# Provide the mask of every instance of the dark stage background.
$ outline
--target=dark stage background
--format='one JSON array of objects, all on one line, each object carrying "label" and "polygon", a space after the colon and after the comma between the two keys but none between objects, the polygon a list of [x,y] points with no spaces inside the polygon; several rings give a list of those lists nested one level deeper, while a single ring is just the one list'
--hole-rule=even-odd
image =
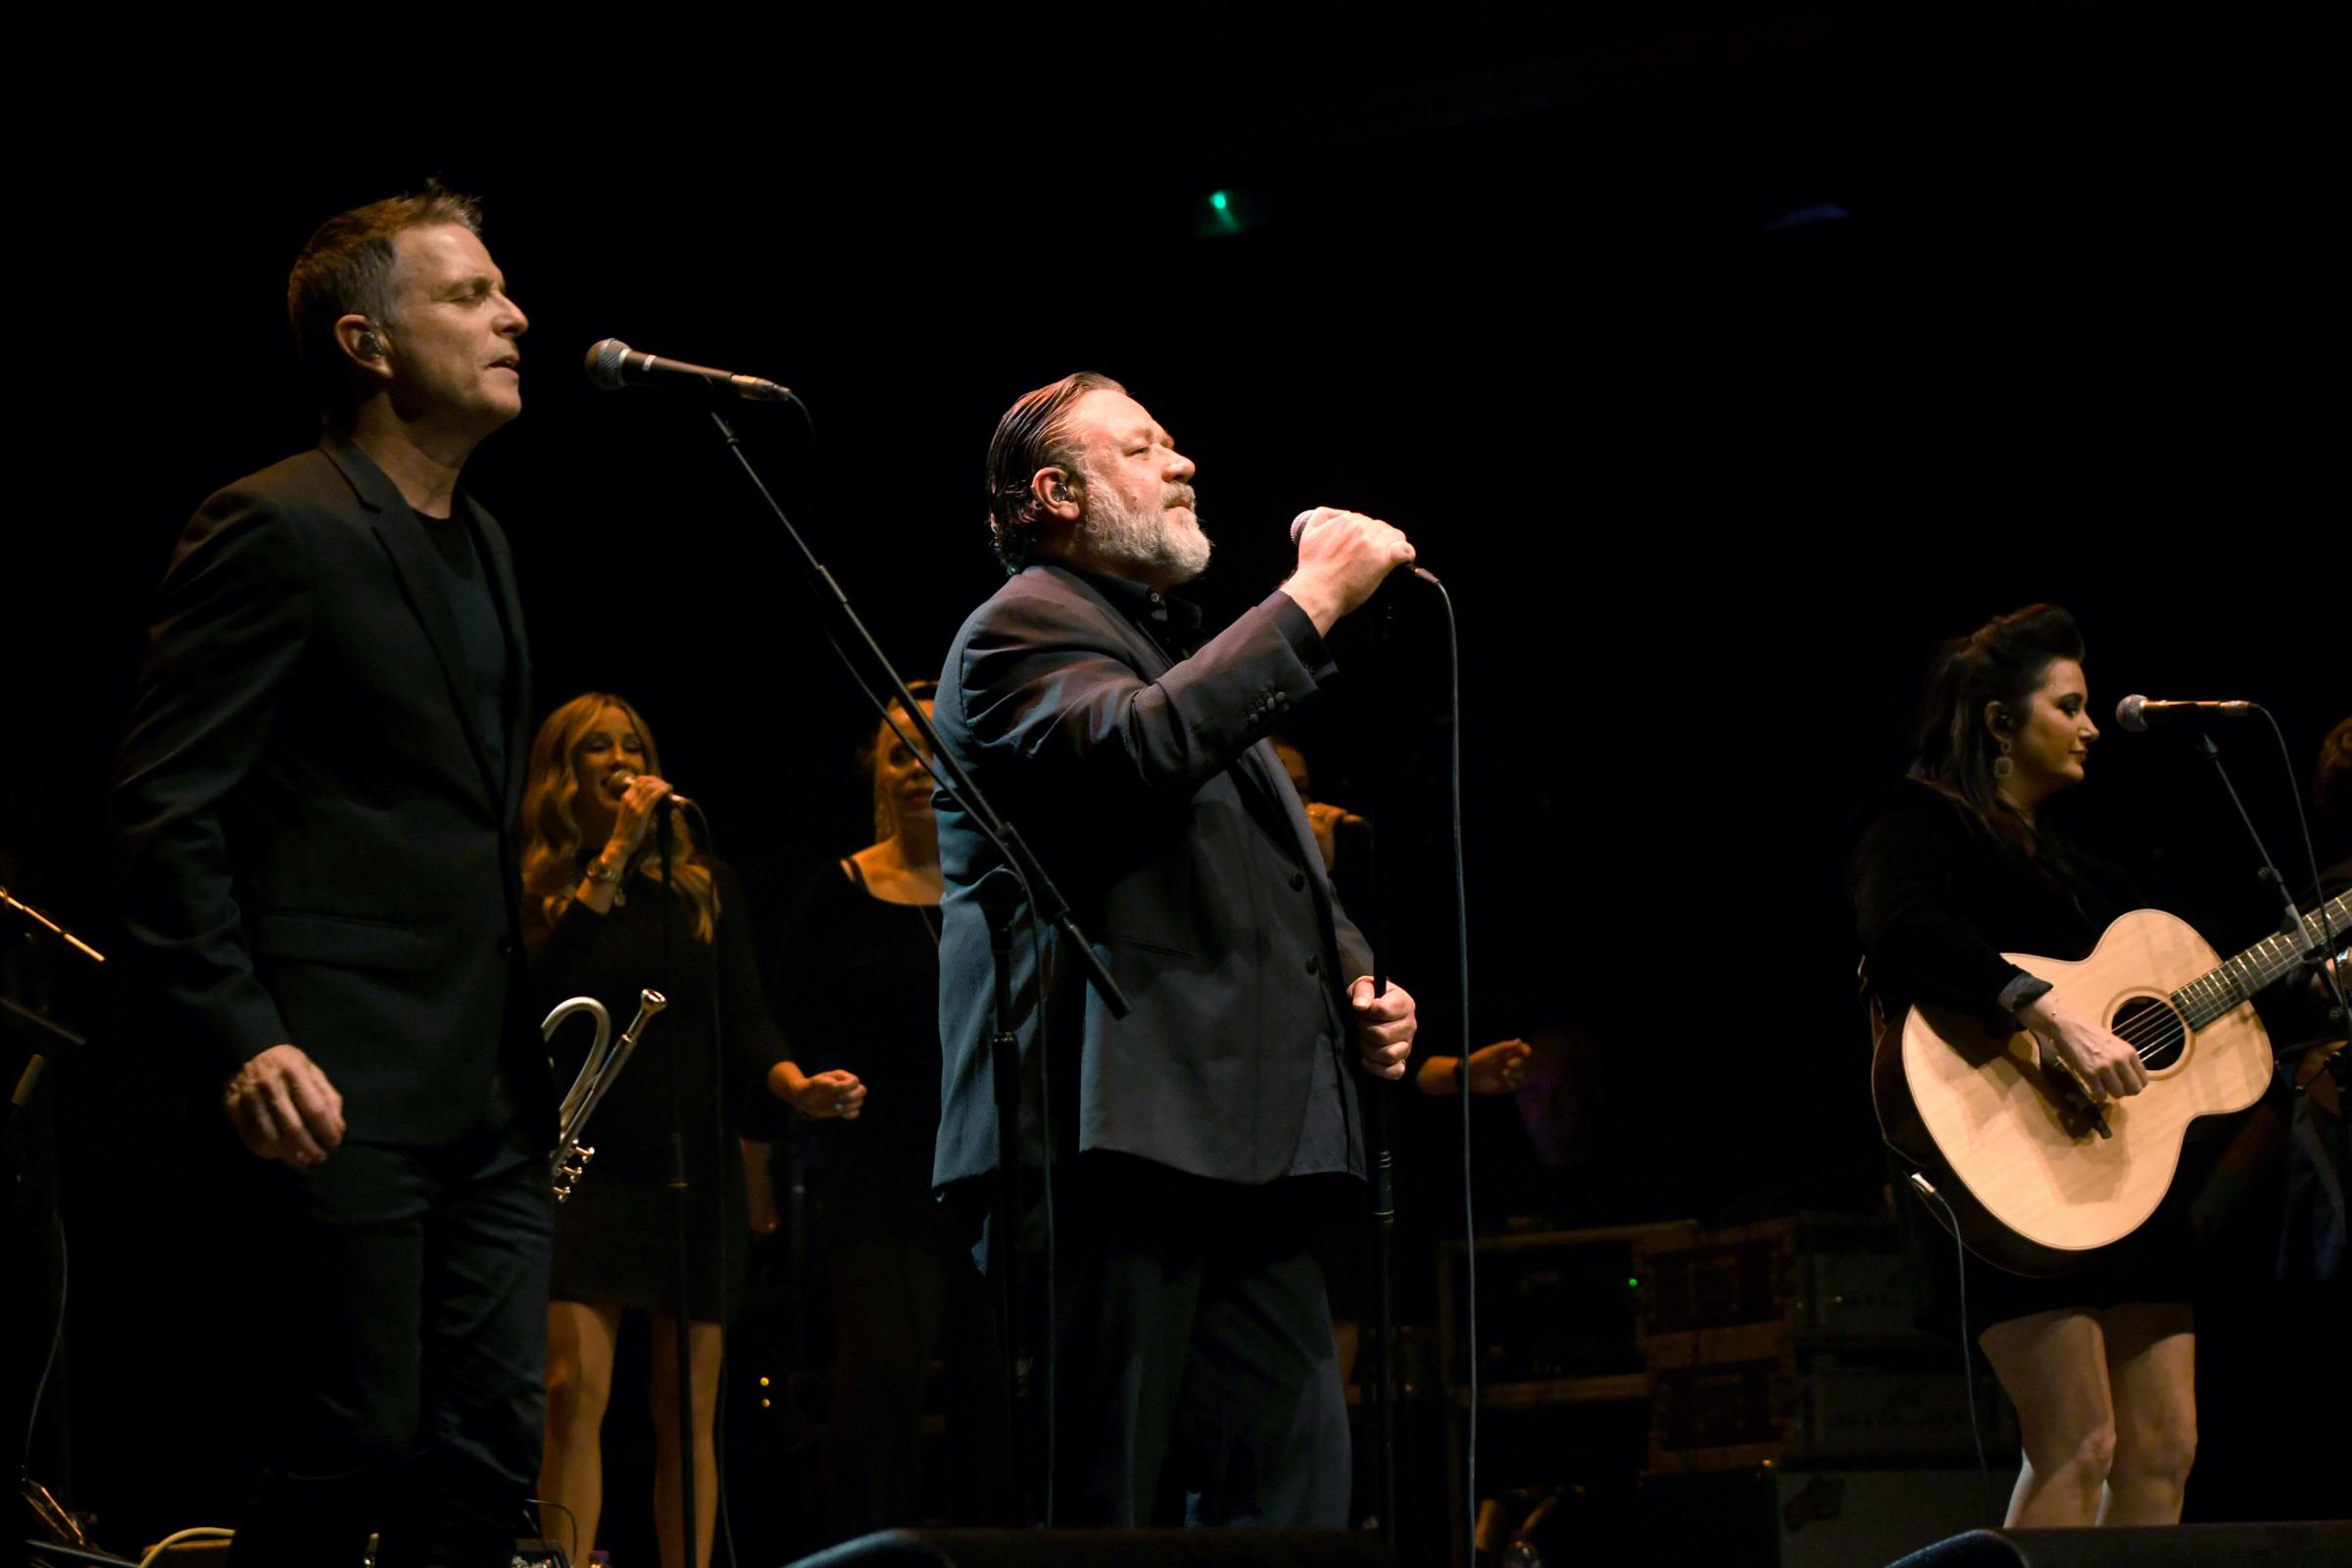
[{"label": "dark stage background", "polygon": [[[8,532],[14,741],[0,842],[9,886],[104,939],[102,791],[150,589],[180,522],[208,491],[311,440],[281,319],[284,268],[321,216],[435,174],[485,199],[488,242],[525,312],[525,416],[483,448],[468,477],[514,542],[543,710],[591,686],[630,695],[767,909],[867,829],[852,750],[869,729],[780,541],[691,405],[589,389],[577,361],[599,336],[790,381],[815,413],[742,408],[746,441],[823,558],[908,674],[932,674],[959,617],[1000,580],[985,549],[979,466],[996,416],[1018,392],[1081,366],[1120,376],[1193,456],[1217,561],[1198,589],[1218,623],[1280,580],[1291,514],[1320,502],[1370,510],[1407,528],[1460,609],[1474,1037],[1556,1029],[1590,1043],[1586,1111],[1566,1169],[1539,1168],[1509,1107],[1480,1106],[1484,1212],[1583,1223],[1873,1205],[1883,1174],[1866,1103],[1839,858],[1852,799],[1905,762],[1908,708],[1935,641],[2037,598],[2070,605],[2088,631],[2094,712],[2125,693],[2259,698],[2278,712],[2301,790],[2321,734],[2347,710],[2338,398],[2312,385],[2344,337],[2336,258],[2319,243],[2321,40],[2235,19],[2086,5],[1886,21],[1878,8],[1617,5],[1449,11],[1324,6],[1255,22],[1216,9],[1151,46],[1078,35],[978,78],[900,62],[886,39],[777,51],[776,74],[621,112],[526,50],[489,102],[435,84],[399,127],[350,132],[324,111],[265,120],[189,113],[185,89],[122,97],[107,141],[51,163],[22,324],[67,373],[32,383],[36,510]],[[19,983],[100,1042],[51,1079],[74,1285],[61,1395],[75,1446],[34,1463],[135,1535],[222,1516],[242,1473],[260,1353],[237,1345],[222,1272],[245,1240],[218,1200],[219,1120],[82,974],[14,951]],[[1387,819],[1412,869],[1392,921],[1395,972],[1420,995],[1430,1043],[1455,1047],[1441,796],[1443,646],[1429,600],[1404,589],[1388,685],[1368,684],[1360,633],[1343,634],[1343,687],[1300,726],[1325,795],[1362,808],[1390,775]],[[2177,739],[2107,736],[2070,818],[2228,953],[2266,933],[2277,910],[2211,773]],[[2193,1512],[2303,1513],[2292,1481],[2256,1473],[2276,1378],[2266,1344],[2207,1353],[2261,1396],[2234,1416],[2211,1402]],[[1429,1247],[1460,1226],[1448,1107],[1420,1104],[1408,1132],[1407,1309],[1427,1310]],[[2302,882],[2286,767],[2264,730],[2225,741],[2270,847]],[[12,1402],[41,1348],[27,1331],[9,1342]]]}]

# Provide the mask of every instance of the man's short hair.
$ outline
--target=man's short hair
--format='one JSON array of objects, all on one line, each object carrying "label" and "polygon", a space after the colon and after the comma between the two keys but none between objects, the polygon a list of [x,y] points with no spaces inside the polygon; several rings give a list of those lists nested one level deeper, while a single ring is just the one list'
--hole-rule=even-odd
[{"label": "man's short hair", "polygon": [[448,190],[435,179],[420,193],[392,196],[334,216],[318,227],[294,262],[287,283],[287,311],[297,355],[324,423],[335,427],[347,423],[353,415],[354,387],[348,362],[335,341],[334,325],[343,316],[359,314],[380,323],[388,309],[395,237],[404,230],[446,224],[460,225],[479,235],[481,214],[474,199]]},{"label": "man's short hair", "polygon": [[1009,574],[1027,564],[1043,514],[1030,482],[1040,468],[1051,466],[1074,466],[1077,455],[1067,438],[1070,414],[1081,397],[1098,390],[1125,392],[1123,385],[1099,372],[1077,371],[1021,396],[1003,416],[988,450],[987,469],[992,542],[996,554]]}]

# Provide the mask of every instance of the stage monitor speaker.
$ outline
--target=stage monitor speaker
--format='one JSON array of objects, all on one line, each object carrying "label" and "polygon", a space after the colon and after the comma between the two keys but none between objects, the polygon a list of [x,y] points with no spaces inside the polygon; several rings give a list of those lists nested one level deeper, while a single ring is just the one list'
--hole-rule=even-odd
[{"label": "stage monitor speaker", "polygon": [[1954,1536],[1897,1560],[1890,1568],[2338,1568],[2352,1560],[2352,1522],[2265,1522],[2098,1529],[1981,1530]]},{"label": "stage monitor speaker", "polygon": [[1163,1530],[885,1530],[801,1559],[792,1568],[1394,1568],[1394,1561],[1376,1535],[1364,1532],[1234,1529]]}]

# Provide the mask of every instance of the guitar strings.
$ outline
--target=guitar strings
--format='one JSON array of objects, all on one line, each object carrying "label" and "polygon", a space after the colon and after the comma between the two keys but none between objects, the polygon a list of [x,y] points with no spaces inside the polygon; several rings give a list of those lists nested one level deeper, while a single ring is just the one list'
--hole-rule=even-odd
[{"label": "guitar strings", "polygon": [[[2190,988],[2184,987],[2163,999],[2147,999],[2157,1004],[2111,1032],[2133,1048],[2138,1059],[2145,1062],[2177,1042],[2184,1049],[2188,1039],[2200,1026],[2191,1024],[2186,1014],[2193,1009],[2176,1000]],[[2303,920],[2307,929],[2316,917],[2324,929],[2333,927],[2332,901]],[[2229,969],[2246,956],[2241,955],[2198,978],[2207,981]],[[2242,985],[2245,977],[2232,975]],[[2238,1005],[2250,998],[2240,997]]]}]

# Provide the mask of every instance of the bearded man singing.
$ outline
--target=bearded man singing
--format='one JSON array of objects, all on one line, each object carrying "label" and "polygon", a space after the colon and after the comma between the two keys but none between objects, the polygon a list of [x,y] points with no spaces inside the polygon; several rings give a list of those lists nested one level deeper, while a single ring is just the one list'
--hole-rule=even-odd
[{"label": "bearded man singing", "polygon": [[[1185,1522],[1330,1528],[1346,1523],[1350,1476],[1347,1421],[1323,1282],[1307,1244],[1318,1214],[1359,1197],[1365,1157],[1353,1076],[1400,1077],[1416,1024],[1412,998],[1395,985],[1374,997],[1368,945],[1338,906],[1302,808],[1266,737],[1335,673],[1323,637],[1415,553],[1398,529],[1356,513],[1317,508],[1301,531],[1296,574],[1222,632],[1201,641],[1199,611],[1169,592],[1205,568],[1211,548],[1194,512],[1193,466],[1145,408],[1108,377],[1082,371],[1025,395],[1002,417],[987,460],[992,533],[1010,579],[963,623],[942,673],[935,717],[941,740],[1029,839],[1135,1007],[1115,1020],[1053,943],[1040,986],[1026,928],[1011,947],[1024,1103],[1021,1163],[1057,1162],[1057,1524],[1122,1526]],[[988,1045],[995,1030],[990,909],[1026,910],[1013,876],[956,801],[942,793],[937,819],[945,882],[940,1004],[946,1078],[935,1179],[952,1198],[984,1190],[1001,1152]],[[1036,1087],[1050,1061],[1054,1126],[1045,1126]]]}]

